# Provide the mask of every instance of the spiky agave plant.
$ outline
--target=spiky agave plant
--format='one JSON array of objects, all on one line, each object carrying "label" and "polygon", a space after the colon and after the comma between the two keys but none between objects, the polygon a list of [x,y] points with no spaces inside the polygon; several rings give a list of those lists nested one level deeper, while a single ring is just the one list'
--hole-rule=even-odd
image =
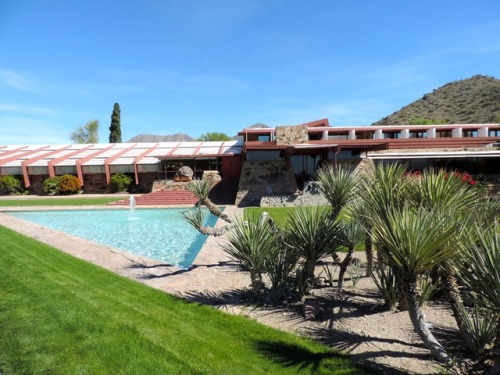
[{"label": "spiky agave plant", "polygon": [[209,195],[212,189],[215,187],[216,183],[214,180],[210,180],[194,180],[188,183],[186,187],[189,191],[193,192],[198,198],[202,204],[206,206],[212,214],[216,216],[229,223],[233,222],[229,217],[220,210],[218,206],[213,203],[209,198]]}]

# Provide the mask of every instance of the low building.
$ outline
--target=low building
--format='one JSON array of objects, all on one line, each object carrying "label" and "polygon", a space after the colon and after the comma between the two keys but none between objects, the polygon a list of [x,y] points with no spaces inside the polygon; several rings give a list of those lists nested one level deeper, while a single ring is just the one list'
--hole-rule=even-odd
[{"label": "low building", "polygon": [[155,181],[172,180],[181,166],[189,166],[194,172],[195,178],[201,178],[204,171],[217,171],[223,179],[240,180],[238,203],[245,199],[240,197],[249,190],[254,190],[254,203],[260,194],[289,194],[302,190],[304,183],[312,178],[318,167],[327,163],[361,169],[367,161],[386,162],[406,162],[410,170],[438,167],[453,169],[500,180],[500,124],[400,125],[396,126],[330,127],[328,118],[293,126],[279,126],[275,128],[246,128],[238,133],[240,140],[215,142],[177,142],[57,145],[0,145],[0,175],[12,175],[20,177],[30,192],[37,194],[42,193],[42,183],[46,178],[64,174],[71,174],[78,177],[85,193],[107,192],[112,174],[121,173],[131,175],[137,192],[150,192]]}]

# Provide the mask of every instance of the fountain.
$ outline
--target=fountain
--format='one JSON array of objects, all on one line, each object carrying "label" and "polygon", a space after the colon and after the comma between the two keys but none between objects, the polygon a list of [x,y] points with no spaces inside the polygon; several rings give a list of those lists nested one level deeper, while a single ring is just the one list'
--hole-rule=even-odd
[{"label": "fountain", "polygon": [[129,200],[130,214],[130,218],[133,219],[135,218],[135,208],[136,204],[135,197],[132,195],[130,195]]}]

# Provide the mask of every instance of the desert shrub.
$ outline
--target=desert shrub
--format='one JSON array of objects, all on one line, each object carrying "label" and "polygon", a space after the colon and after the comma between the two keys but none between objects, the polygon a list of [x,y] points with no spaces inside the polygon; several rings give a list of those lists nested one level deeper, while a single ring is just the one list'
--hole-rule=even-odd
[{"label": "desert shrub", "polygon": [[396,305],[398,301],[400,288],[395,274],[393,270],[389,267],[383,264],[379,267],[374,267],[371,274],[372,278],[383,297],[386,305],[392,310],[395,309]]},{"label": "desert shrub", "polygon": [[51,177],[46,179],[43,183],[43,189],[45,193],[49,195],[62,194],[62,195],[75,194],[79,191],[81,186],[78,178],[74,176],[69,174],[64,174],[66,175]]},{"label": "desert shrub", "polygon": [[68,174],[66,174],[59,177],[60,180],[59,191],[60,194],[76,194],[80,189],[81,185],[79,179],[75,176]]},{"label": "desert shrub", "polygon": [[46,194],[50,195],[54,195],[59,193],[60,179],[57,175],[56,177],[51,177],[44,180],[43,185],[43,189],[45,193]]},{"label": "desert shrub", "polygon": [[468,310],[460,303],[458,311],[464,323],[464,327],[472,338],[472,342],[469,344],[469,348],[478,359],[485,350],[486,346],[491,343],[495,336],[496,323],[499,316],[493,312],[480,308],[476,303],[473,309]]},{"label": "desert shrub", "polygon": [[22,191],[22,186],[21,181],[19,181],[16,177],[8,175],[5,175],[0,177],[0,195],[5,195],[20,194]]},{"label": "desert shrub", "polygon": [[124,174],[115,174],[111,176],[111,181],[110,186],[112,191],[115,192],[122,192],[127,191],[132,182],[132,179],[128,176]]}]

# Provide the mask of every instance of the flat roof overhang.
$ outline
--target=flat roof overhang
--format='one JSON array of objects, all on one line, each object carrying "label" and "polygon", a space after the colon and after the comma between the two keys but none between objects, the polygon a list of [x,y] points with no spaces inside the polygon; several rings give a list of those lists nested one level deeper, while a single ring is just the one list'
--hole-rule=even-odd
[{"label": "flat roof overhang", "polygon": [[367,158],[372,159],[407,159],[450,158],[479,158],[500,157],[500,150],[488,151],[480,150],[476,151],[470,150],[458,150],[456,151],[432,152],[381,152],[377,153],[369,152],[366,155]]}]

